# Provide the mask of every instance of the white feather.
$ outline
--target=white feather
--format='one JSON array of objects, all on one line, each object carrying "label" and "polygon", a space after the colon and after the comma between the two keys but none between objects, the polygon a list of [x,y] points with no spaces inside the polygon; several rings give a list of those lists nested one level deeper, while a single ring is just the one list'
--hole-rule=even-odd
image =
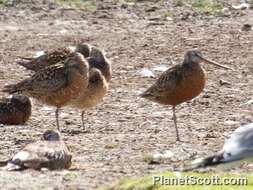
[{"label": "white feather", "polygon": [[140,77],[154,78],[155,77],[154,73],[150,70],[146,68],[143,68],[143,70],[142,68],[140,72],[139,70],[139,74],[142,76]]},{"label": "white feather", "polygon": [[204,159],[202,158],[197,158],[199,159],[194,159],[196,160],[192,161],[192,165],[197,165],[202,163]]},{"label": "white feather", "polygon": [[45,54],[45,52],[43,51],[37,51],[34,56],[35,58]]},{"label": "white feather", "polygon": [[14,156],[12,160],[14,160],[18,159],[22,161],[27,160],[29,158],[30,154],[29,152],[25,151],[21,151],[19,152]]}]

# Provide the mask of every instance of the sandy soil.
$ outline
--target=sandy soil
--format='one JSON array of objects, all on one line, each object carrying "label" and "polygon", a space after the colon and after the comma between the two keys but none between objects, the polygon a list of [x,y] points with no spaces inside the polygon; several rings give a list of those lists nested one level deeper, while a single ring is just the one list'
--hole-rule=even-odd
[{"label": "sandy soil", "polygon": [[[178,7],[173,5],[172,1],[161,1],[157,2],[141,1],[137,3],[116,3],[108,1],[97,1],[97,11],[91,12],[83,10],[67,9],[47,1],[41,2],[35,0],[29,3],[9,5],[0,7],[0,84],[1,88],[6,83],[14,83],[32,74],[16,64],[17,56],[32,56],[38,51],[51,49],[62,46],[71,46],[82,40],[104,49],[112,63],[113,75],[109,92],[103,103],[92,109],[86,111],[86,125],[89,129],[88,133],[82,133],[80,114],[77,110],[64,108],[61,113],[61,125],[63,129],[63,137],[73,153],[73,169],[69,171],[48,171],[0,172],[0,179],[1,189],[93,189],[105,185],[110,185],[125,177],[141,176],[145,174],[160,171],[170,171],[180,166],[185,161],[219,150],[223,143],[224,139],[228,137],[234,129],[245,123],[253,122],[253,97],[253,31],[241,31],[242,25],[246,23],[253,24],[253,10],[229,10],[226,14],[217,17],[204,14],[197,14],[187,7]],[[232,67],[234,71],[224,70],[210,65],[204,65],[208,78],[205,90],[198,98],[177,107],[178,125],[183,142],[175,142],[175,134],[171,108],[163,106],[138,98],[138,95],[153,83],[156,79],[141,76],[140,71],[144,68],[151,69],[157,78],[161,72],[154,70],[155,66],[160,65],[168,67],[182,60],[184,52],[197,47],[205,56],[225,65]],[[54,108],[50,108],[33,100],[33,113],[26,126],[0,126],[0,160],[6,160],[26,144],[39,138],[42,132],[49,128],[55,128]],[[173,152],[174,156],[155,165],[145,161],[148,156],[166,150]],[[252,171],[253,164],[234,169],[235,172],[242,172]],[[1,92],[0,96],[8,96]],[[232,2],[239,4],[240,0]]]}]

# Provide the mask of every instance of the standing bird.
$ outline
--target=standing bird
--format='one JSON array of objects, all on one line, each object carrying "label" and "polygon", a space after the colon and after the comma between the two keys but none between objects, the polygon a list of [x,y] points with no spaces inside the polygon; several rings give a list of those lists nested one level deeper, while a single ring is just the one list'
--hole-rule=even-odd
[{"label": "standing bird", "polygon": [[31,70],[36,72],[42,69],[51,65],[53,65],[66,59],[71,53],[76,52],[81,53],[85,58],[90,56],[91,47],[89,44],[85,43],[81,43],[76,46],[75,50],[73,50],[67,47],[65,48],[60,48],[53,50],[45,52],[45,54],[35,58],[31,58],[19,57],[22,59],[29,60],[27,61],[19,61],[16,63],[22,66],[29,70]]},{"label": "standing bird", "polygon": [[253,123],[251,123],[244,126],[242,126],[238,128],[234,131],[229,139],[225,141],[225,143],[222,149],[217,153],[213,155],[209,156],[205,158],[199,158],[192,162],[192,166],[188,168],[183,169],[183,171],[189,171],[195,169],[209,166],[213,166],[241,160],[245,160],[249,159],[253,157],[253,148],[252,150],[253,144]]},{"label": "standing bird", "polygon": [[43,140],[38,141],[27,145],[20,151],[11,159],[7,161],[1,161],[0,164],[1,166],[6,165],[0,168],[1,170],[10,171],[23,170],[29,168],[39,170],[42,168],[48,168],[49,170],[53,170],[66,169],[70,168],[72,156],[64,142],[61,140],[59,132],[51,130],[46,130],[43,135]]},{"label": "standing bird", "polygon": [[223,68],[230,69],[230,68],[221,65],[212,61],[210,61],[202,57],[202,54],[198,51],[188,51],[185,55],[183,63],[174,66],[165,71],[151,87],[141,94],[141,97],[162,104],[167,105],[171,105],[173,110],[173,118],[176,131],[176,137],[177,141],[180,141],[176,118],[175,109],[176,106],[182,103],[192,99],[197,96],[201,93],[205,85],[206,77],[204,69],[200,65],[201,62],[209,63]]},{"label": "standing bird", "polygon": [[87,89],[77,98],[70,102],[71,106],[72,107],[77,108],[82,110],[82,115],[81,113],[82,121],[82,125],[84,130],[85,130],[84,121],[84,115],[85,109],[96,106],[98,103],[102,101],[108,90],[109,82],[111,78],[111,67],[110,63],[105,56],[102,51],[94,47],[93,46],[91,50],[90,57],[86,59],[89,63],[90,67],[89,79],[89,83]]},{"label": "standing bird", "polygon": [[58,130],[60,130],[58,117],[58,113],[60,108],[67,105],[71,100],[76,98],[80,96],[83,92],[87,88],[89,79],[89,66],[87,62],[84,58],[80,53],[74,53],[61,63],[50,66],[40,70],[32,76],[16,84],[4,86],[3,92],[14,93],[19,92],[28,96],[30,96],[48,105],[57,107],[55,113],[56,117],[56,121]]},{"label": "standing bird", "polygon": [[15,94],[10,97],[0,99],[0,124],[11,125],[20,125],[26,123],[26,122],[29,118],[31,114],[31,102],[27,96]]},{"label": "standing bird", "polygon": [[85,109],[87,109],[95,106],[100,102],[101,102],[103,98],[107,92],[108,88],[108,84],[105,78],[101,72],[101,71],[95,68],[93,68],[90,70],[90,74],[89,83],[87,89],[77,98],[70,102],[71,106],[72,107],[77,108],[82,110],[81,116],[82,120],[82,125],[84,130],[86,130],[85,128],[84,121],[84,117]]}]

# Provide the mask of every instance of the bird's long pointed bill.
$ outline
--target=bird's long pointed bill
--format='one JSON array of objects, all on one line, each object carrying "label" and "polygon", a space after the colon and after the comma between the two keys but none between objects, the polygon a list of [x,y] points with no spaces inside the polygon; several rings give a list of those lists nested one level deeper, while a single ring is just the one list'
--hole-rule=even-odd
[{"label": "bird's long pointed bill", "polygon": [[232,68],[225,66],[219,64],[219,63],[206,59],[202,57],[199,57],[206,63],[211,64],[222,68],[227,69],[234,70]]}]

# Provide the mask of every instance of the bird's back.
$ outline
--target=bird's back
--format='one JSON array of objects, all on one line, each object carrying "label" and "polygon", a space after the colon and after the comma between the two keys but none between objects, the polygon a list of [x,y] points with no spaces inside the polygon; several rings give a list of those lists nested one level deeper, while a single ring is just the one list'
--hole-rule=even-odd
[{"label": "bird's back", "polygon": [[47,168],[51,170],[58,169],[66,169],[70,167],[71,166],[71,162],[72,156],[68,149],[63,141],[37,141],[26,146],[12,158],[11,162],[18,165],[20,169],[25,168],[39,169],[43,168]]},{"label": "bird's back", "polygon": [[[6,85],[3,91],[11,93],[20,92],[32,97],[44,103],[52,106],[61,107],[65,105],[72,99],[78,97],[87,86],[88,84],[88,63],[84,59],[82,55],[75,53],[72,58],[70,57],[62,63],[56,64],[45,68],[37,72],[33,76],[18,83],[13,85]],[[77,61],[72,59],[79,59]]]},{"label": "bird's back", "polygon": [[88,85],[87,89],[84,91],[83,91],[82,95],[72,101],[71,102],[72,107],[75,107],[81,109],[92,107],[96,105],[100,102],[101,102],[103,98],[107,92],[108,88],[108,84],[105,78],[99,69],[92,68],[90,72],[89,84]]},{"label": "bird's back", "polygon": [[36,71],[36,72],[44,68],[62,61],[68,57],[70,53],[74,52],[69,48],[57,48],[59,49],[49,51],[42,55],[36,58],[31,58],[31,60],[29,61],[19,61],[17,62],[18,64],[23,66],[27,69],[29,70]]}]

